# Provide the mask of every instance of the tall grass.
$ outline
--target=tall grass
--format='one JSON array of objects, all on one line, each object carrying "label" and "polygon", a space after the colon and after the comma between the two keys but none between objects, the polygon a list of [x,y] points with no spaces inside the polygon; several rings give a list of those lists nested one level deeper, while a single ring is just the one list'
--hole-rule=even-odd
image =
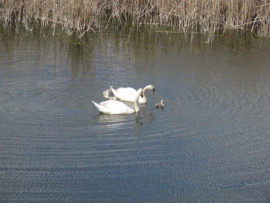
[{"label": "tall grass", "polygon": [[212,35],[218,32],[225,32],[228,30],[248,30],[260,36],[266,37],[270,37],[270,0],[0,0],[0,23],[7,25],[18,26],[23,23],[26,28],[31,30],[34,24],[38,24],[41,26],[50,26],[54,28],[59,25],[70,34],[75,31],[81,36],[88,31],[94,31],[105,28],[112,23],[119,26],[130,22],[133,26],[143,26],[159,28],[161,30],[171,30],[188,33],[193,32],[200,32]]}]

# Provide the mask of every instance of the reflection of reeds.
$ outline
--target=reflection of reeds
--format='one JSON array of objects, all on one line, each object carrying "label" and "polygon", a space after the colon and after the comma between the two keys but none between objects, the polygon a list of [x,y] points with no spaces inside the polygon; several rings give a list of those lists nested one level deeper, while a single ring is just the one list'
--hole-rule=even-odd
[{"label": "reflection of reeds", "polygon": [[115,23],[119,25],[129,21],[134,26],[144,26],[164,28],[163,27],[169,28],[183,32],[202,32],[212,35],[218,31],[235,30],[249,30],[261,36],[270,36],[270,0],[154,0],[112,0],[36,0],[32,1],[28,0],[0,0],[0,21],[5,24],[18,26],[18,23],[23,23],[27,29],[31,29],[32,24],[37,22],[41,25],[51,25],[54,29],[58,24],[69,33],[77,31],[81,37],[85,32],[106,27],[110,23]]}]

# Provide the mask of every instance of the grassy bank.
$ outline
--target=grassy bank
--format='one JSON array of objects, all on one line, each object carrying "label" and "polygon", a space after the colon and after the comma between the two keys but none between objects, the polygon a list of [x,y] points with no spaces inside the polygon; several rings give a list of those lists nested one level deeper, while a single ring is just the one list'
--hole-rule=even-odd
[{"label": "grassy bank", "polygon": [[228,30],[248,30],[262,37],[270,37],[270,0],[0,0],[0,22],[5,25],[17,26],[23,24],[25,28],[31,30],[34,23],[43,26],[50,26],[54,28],[59,25],[70,34],[75,31],[81,36],[88,31],[95,31],[99,29],[105,29],[110,23],[119,26],[127,23],[137,27],[142,26],[153,27],[164,30],[168,29],[185,33],[194,32],[200,32],[212,35],[219,31],[224,32]]}]

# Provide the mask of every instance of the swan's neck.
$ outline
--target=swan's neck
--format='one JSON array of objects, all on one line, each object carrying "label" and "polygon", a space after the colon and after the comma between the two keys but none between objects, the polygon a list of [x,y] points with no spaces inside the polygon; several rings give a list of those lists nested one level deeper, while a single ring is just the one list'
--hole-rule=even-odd
[{"label": "swan's neck", "polygon": [[139,103],[138,102],[141,94],[141,90],[138,90],[138,96],[137,94],[136,99],[134,103],[134,111],[137,112],[139,111]]},{"label": "swan's neck", "polygon": [[147,99],[146,98],[145,92],[147,89],[148,88],[144,88],[142,94],[142,102],[145,103],[146,103]]},{"label": "swan's neck", "polygon": [[137,99],[134,104],[134,110],[135,112],[139,112],[139,108],[138,101]]}]

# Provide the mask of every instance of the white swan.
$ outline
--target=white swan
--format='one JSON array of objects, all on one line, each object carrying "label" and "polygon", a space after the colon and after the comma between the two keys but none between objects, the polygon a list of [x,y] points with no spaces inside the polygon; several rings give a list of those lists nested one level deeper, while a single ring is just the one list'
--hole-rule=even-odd
[{"label": "white swan", "polygon": [[134,104],[134,108],[135,109],[131,108],[122,102],[113,100],[110,100],[102,102],[99,104],[95,103],[97,102],[92,101],[93,103],[96,107],[100,113],[109,114],[129,114],[134,113],[139,111],[139,109],[138,100],[142,93],[142,89],[141,88],[137,91],[136,100]]},{"label": "white swan", "polygon": [[[138,91],[133,88],[129,87],[121,87],[115,90],[111,85],[110,89],[113,93],[116,98],[123,101],[134,102],[136,101],[137,92]],[[155,90],[155,87],[152,85],[147,85],[147,86],[143,88],[142,94],[143,95],[139,97],[139,103],[146,103],[147,101],[146,97],[145,92],[147,89],[151,89],[154,94]]]}]

